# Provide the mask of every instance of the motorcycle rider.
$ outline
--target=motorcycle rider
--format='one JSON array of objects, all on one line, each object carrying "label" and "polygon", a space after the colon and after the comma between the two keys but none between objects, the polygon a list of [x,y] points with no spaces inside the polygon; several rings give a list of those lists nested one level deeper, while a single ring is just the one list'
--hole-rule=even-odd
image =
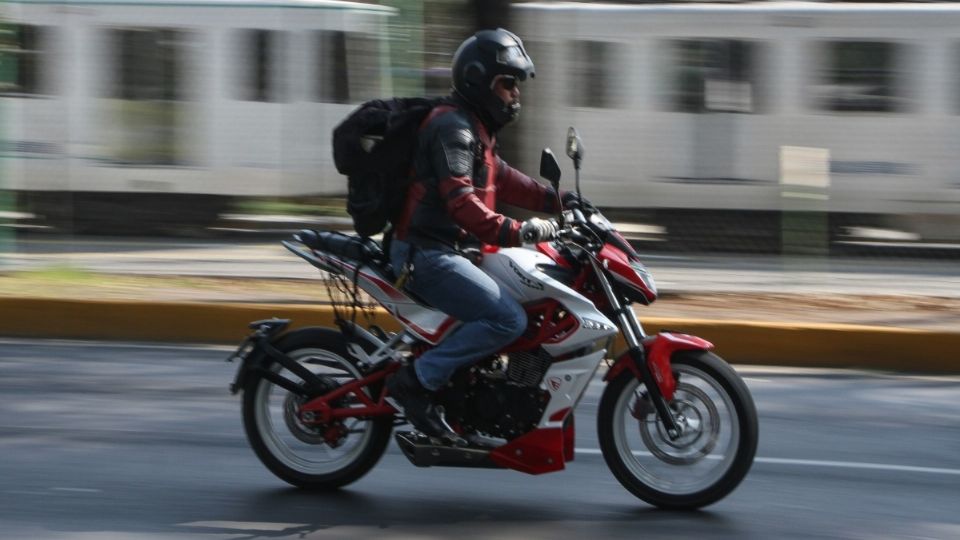
[{"label": "motorcycle rider", "polygon": [[[414,177],[394,233],[390,254],[393,265],[409,290],[434,307],[464,323],[457,330],[388,380],[388,390],[413,426],[427,436],[457,440],[435,405],[433,394],[447,383],[455,371],[491,355],[520,336],[527,327],[526,315],[519,303],[460,252],[463,247],[478,242],[500,246],[514,246],[551,239],[557,231],[552,221],[535,218],[520,222],[494,211],[497,200],[528,210],[554,214],[558,209],[557,193],[511,167],[497,155],[496,133],[518,117],[521,108],[519,83],[535,76],[534,65],[519,37],[504,29],[480,31],[463,42],[454,55],[450,103],[435,107],[421,125],[414,162]],[[562,195],[565,206],[577,199],[574,192]]]}]

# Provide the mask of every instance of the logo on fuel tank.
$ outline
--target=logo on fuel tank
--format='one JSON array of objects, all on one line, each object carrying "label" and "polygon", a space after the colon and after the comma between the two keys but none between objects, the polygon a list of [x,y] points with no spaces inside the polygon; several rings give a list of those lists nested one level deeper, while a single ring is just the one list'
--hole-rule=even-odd
[{"label": "logo on fuel tank", "polygon": [[521,269],[510,259],[509,264],[511,268],[514,272],[520,281],[526,286],[533,289],[540,290],[544,290],[543,284],[538,281],[531,279],[530,277],[523,273]]}]

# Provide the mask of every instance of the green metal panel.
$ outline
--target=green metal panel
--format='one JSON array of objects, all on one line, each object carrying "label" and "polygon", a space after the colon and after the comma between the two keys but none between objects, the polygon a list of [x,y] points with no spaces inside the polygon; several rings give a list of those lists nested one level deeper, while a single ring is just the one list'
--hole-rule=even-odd
[{"label": "green metal panel", "polygon": [[13,0],[4,0],[9,3],[30,4],[83,5],[129,6],[144,7],[176,7],[261,8],[321,9],[358,11],[388,15],[394,13],[392,9],[377,5],[312,3],[307,2],[259,1],[227,1],[220,2],[205,0],[190,1],[174,0],[167,2],[151,0]]},{"label": "green metal panel", "polygon": [[[9,52],[16,48],[16,36],[14,28],[9,24],[0,22],[0,88],[7,88],[15,82],[17,74],[17,65],[16,56]],[[6,171],[8,159],[5,157],[7,145],[6,135],[8,118],[6,114],[5,100],[0,99],[0,148],[4,149],[0,153],[0,213],[15,211],[14,198],[8,187],[8,181]],[[12,230],[9,226],[13,219],[5,217],[0,217],[0,268],[4,267],[6,262],[4,255],[12,250]]]},{"label": "green metal panel", "polygon": [[418,96],[424,94],[424,63],[423,59],[424,43],[424,25],[423,0],[387,0],[385,3],[396,8],[398,16],[389,23],[391,29],[390,33],[392,58],[391,67],[394,93],[400,96]]}]

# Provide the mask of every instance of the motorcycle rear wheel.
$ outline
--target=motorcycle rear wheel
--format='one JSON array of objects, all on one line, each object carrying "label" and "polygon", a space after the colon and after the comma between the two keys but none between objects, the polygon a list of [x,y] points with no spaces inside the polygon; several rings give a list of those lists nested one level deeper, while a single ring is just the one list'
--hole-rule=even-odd
[{"label": "motorcycle rear wheel", "polygon": [[[372,469],[382,456],[389,442],[394,420],[390,417],[367,419],[348,419],[336,426],[338,438],[331,445],[327,440],[329,426],[307,426],[296,417],[296,408],[305,400],[261,376],[251,376],[245,386],[242,405],[245,431],[250,445],[263,464],[279,478],[297,487],[314,490],[335,489],[356,481]],[[308,328],[286,334],[274,345],[277,349],[314,372],[339,385],[361,378],[356,359],[347,351],[343,337],[335,330],[323,328]],[[300,384],[301,379],[268,357],[262,367]]]},{"label": "motorcycle rear wheel", "polygon": [[725,497],[739,485],[752,465],[758,441],[758,423],[755,405],[745,384],[732,368],[718,356],[706,351],[680,351],[671,358],[674,372],[679,376],[678,386],[670,406],[684,427],[684,433],[674,441],[668,437],[653,407],[645,397],[645,385],[627,370],[608,384],[601,399],[598,417],[598,435],[603,456],[614,475],[623,486],[640,499],[663,509],[694,509],[709,505]]}]

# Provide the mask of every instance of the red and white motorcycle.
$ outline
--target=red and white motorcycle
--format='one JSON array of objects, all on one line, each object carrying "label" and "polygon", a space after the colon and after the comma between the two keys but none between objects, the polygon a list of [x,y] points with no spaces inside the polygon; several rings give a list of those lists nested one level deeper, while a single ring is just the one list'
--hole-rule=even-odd
[{"label": "red and white motorcycle", "polygon": [[[557,240],[520,248],[484,248],[477,264],[522,303],[529,317],[526,333],[498,354],[457,373],[438,396],[447,423],[470,444],[456,447],[410,432],[396,432],[396,439],[405,456],[415,465],[508,468],[532,474],[560,471],[575,456],[574,409],[601,365],[605,385],[596,423],[603,457],[616,478],[634,495],[658,507],[681,509],[698,508],[720,500],[739,484],[752,465],[758,441],[758,422],[754,403],[743,381],[727,363],[711,352],[709,341],[675,332],[646,335],[631,306],[656,300],[657,288],[635,251],[596,209],[583,208],[563,212]],[[339,329],[314,327],[285,332],[290,321],[274,319],[251,323],[252,333],[231,358],[242,361],[231,390],[243,392],[243,417],[247,436],[258,457],[278,477],[301,488],[330,489],[352,483],[373,468],[387,447],[393,427],[405,423],[387,398],[386,379],[455,330],[459,322],[423,304],[396,285],[388,260],[375,242],[331,232],[303,231],[283,245],[315,266],[372,297],[402,325],[402,332],[390,333],[337,316]],[[559,186],[560,169],[552,152],[544,149],[540,174]],[[582,144],[572,127],[566,150],[576,167],[578,192]],[[626,350],[614,355],[612,348],[618,332],[625,338]]]}]

